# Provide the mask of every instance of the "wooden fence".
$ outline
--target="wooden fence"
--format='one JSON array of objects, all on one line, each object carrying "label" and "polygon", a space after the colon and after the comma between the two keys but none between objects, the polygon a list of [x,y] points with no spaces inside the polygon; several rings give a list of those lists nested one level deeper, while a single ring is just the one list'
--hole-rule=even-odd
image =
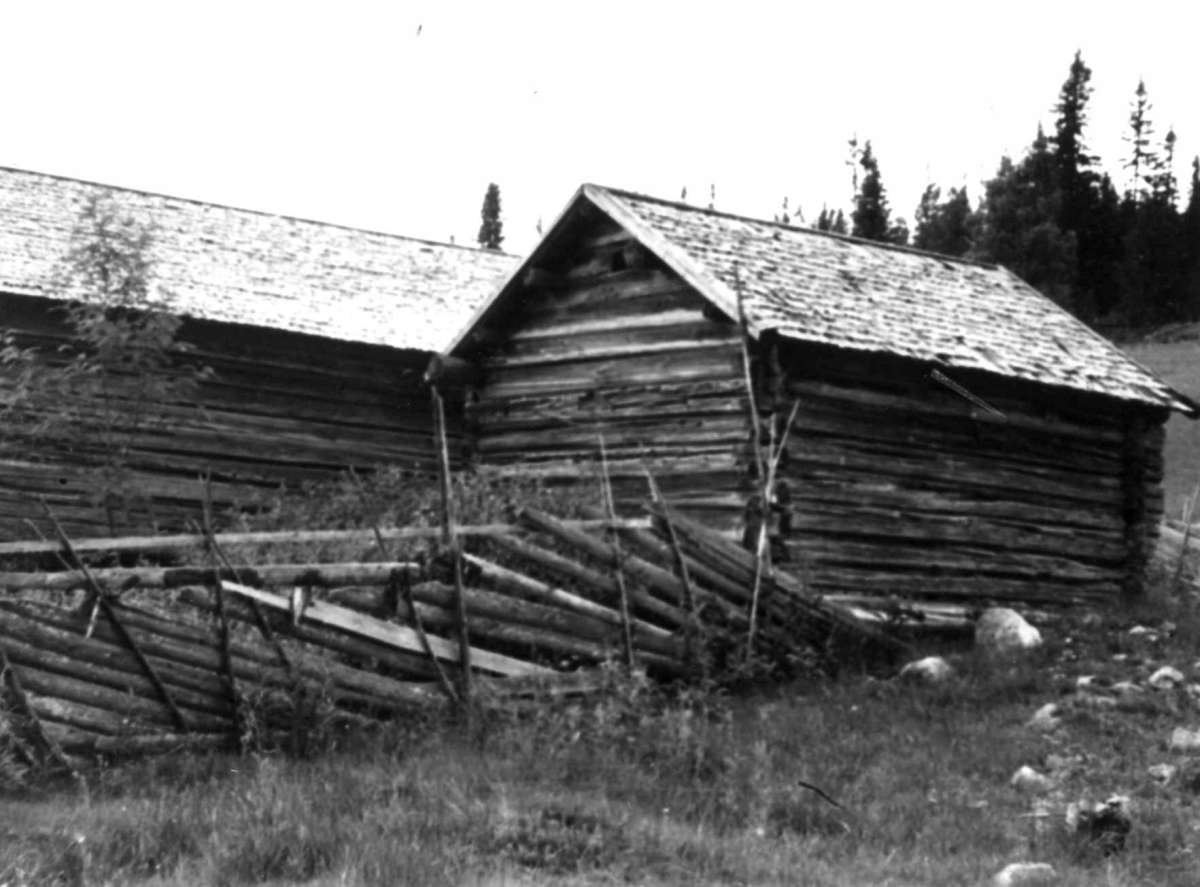
[{"label": "wooden fence", "polygon": [[[0,557],[43,556],[56,549],[72,569],[0,573],[0,655],[10,736],[27,759],[73,765],[75,755],[116,755],[187,746],[232,746],[251,738],[285,741],[296,728],[299,708],[321,702],[329,721],[350,726],[439,707],[519,706],[537,698],[587,692],[597,685],[597,666],[612,661],[664,680],[691,679],[753,656],[766,663],[783,663],[806,649],[814,656],[898,657],[905,644],[842,606],[807,593],[798,579],[774,570],[760,578],[757,605],[752,607],[756,557],[658,503],[643,520],[594,519],[566,521],[526,508],[515,524],[456,528],[457,548],[439,543],[421,559],[330,563],[234,564],[226,555],[240,546],[338,540],[372,544],[377,557],[400,541],[441,535],[430,529],[159,537],[4,544]],[[132,552],[204,562],[170,566],[98,567],[85,564],[88,557]]]}]

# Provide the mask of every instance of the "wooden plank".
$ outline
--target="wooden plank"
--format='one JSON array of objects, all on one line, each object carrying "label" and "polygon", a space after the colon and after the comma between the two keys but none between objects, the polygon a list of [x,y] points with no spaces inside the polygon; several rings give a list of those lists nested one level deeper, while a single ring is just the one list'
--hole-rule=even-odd
[{"label": "wooden plank", "polygon": [[[373,529],[351,530],[273,531],[238,533],[219,533],[215,535],[218,544],[225,548],[240,545],[329,543],[340,542],[373,545],[377,539]],[[171,535],[83,539],[77,541],[74,546],[79,552],[124,551],[159,551],[202,547],[206,538],[199,534],[175,534]],[[59,547],[56,542],[43,539],[0,543],[0,556],[7,555],[55,553]],[[384,540],[436,538],[441,530],[435,527],[395,527],[379,529]],[[456,529],[460,535],[490,536],[518,532],[517,528],[507,524],[464,525]],[[649,527],[648,519],[624,518],[619,527]],[[581,528],[592,526],[597,522],[567,522]]]},{"label": "wooden plank", "polygon": [[[312,601],[304,609],[303,618],[319,625],[336,629],[411,652],[420,653],[424,650],[414,629],[367,617],[348,609],[319,601]],[[473,666],[502,676],[552,673],[552,670],[503,655],[481,650],[472,650]],[[229,582],[222,582],[222,587],[230,592],[278,611],[291,612],[291,600],[272,593]],[[459,662],[458,645],[430,635],[428,639],[437,658],[453,663]]]},{"label": "wooden plank", "polygon": [[[183,567],[94,568],[88,571],[94,579],[109,588],[178,588],[190,585],[204,585],[219,579],[239,580],[257,586],[297,585],[328,587],[347,585],[381,586],[387,584],[397,572],[417,576],[419,565],[407,562],[385,562],[379,563],[236,565],[229,569]],[[33,589],[64,590],[82,587],[87,581],[82,571],[65,570],[57,572],[0,572],[0,587],[10,590]]]}]

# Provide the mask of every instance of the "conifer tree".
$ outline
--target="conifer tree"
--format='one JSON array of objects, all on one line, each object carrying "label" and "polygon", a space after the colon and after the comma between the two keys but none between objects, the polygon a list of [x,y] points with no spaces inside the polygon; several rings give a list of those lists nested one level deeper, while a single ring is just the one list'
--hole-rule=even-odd
[{"label": "conifer tree", "polygon": [[1182,255],[1184,280],[1183,284],[1182,307],[1184,318],[1192,320],[1200,319],[1200,156],[1193,159],[1188,202],[1181,218]]},{"label": "conifer tree", "polygon": [[1087,151],[1084,132],[1087,120],[1087,105],[1092,93],[1090,82],[1092,73],[1077,50],[1062,88],[1055,109],[1054,157],[1058,168],[1058,227],[1062,232],[1074,235],[1077,246],[1076,281],[1071,299],[1074,310],[1087,320],[1109,311],[1112,301],[1111,286],[1118,258],[1113,242],[1113,226],[1117,221],[1117,211],[1102,191],[1102,177],[1093,169],[1098,159]]},{"label": "conifer tree", "polygon": [[867,140],[859,159],[863,174],[855,200],[855,207],[852,213],[852,234],[865,239],[888,242],[895,233],[892,227],[885,189],[882,182],[878,163],[873,153],[871,143]]},{"label": "conifer tree", "polygon": [[1080,230],[1087,210],[1092,187],[1098,179],[1091,169],[1096,159],[1088,153],[1084,139],[1084,129],[1087,119],[1087,103],[1093,91],[1089,85],[1092,71],[1082,60],[1081,53],[1077,50],[1067,78],[1061,89],[1059,101],[1055,108],[1057,114],[1054,140],[1056,161],[1060,172],[1060,186],[1063,192],[1062,218],[1059,225],[1066,230]]},{"label": "conifer tree", "polygon": [[1129,132],[1125,137],[1130,146],[1131,155],[1124,165],[1131,173],[1130,182],[1127,193],[1135,204],[1141,202],[1149,195],[1145,179],[1157,165],[1157,158],[1150,146],[1153,133],[1153,126],[1149,118],[1150,106],[1144,80],[1139,80],[1129,120]]},{"label": "conifer tree", "polygon": [[930,183],[923,194],[916,215],[916,229],[913,242],[917,248],[953,256],[964,256],[972,246],[971,224],[972,215],[966,188],[951,188],[945,201],[941,201],[941,189]]},{"label": "conifer tree", "polygon": [[501,213],[500,193],[499,186],[495,183],[490,183],[487,188],[481,211],[481,224],[477,237],[479,245],[484,248],[494,250],[500,250],[503,239]]},{"label": "conifer tree", "polygon": [[1058,225],[1061,197],[1056,159],[1050,151],[1048,140],[1040,127],[1029,152],[1017,165],[1008,157],[1002,158],[997,175],[986,184],[979,234],[974,252],[975,257],[1005,265],[1041,292],[1068,309],[1072,308],[1077,267],[1077,246],[1074,233],[1063,231]]},{"label": "conifer tree", "polygon": [[815,226],[817,230],[840,234],[847,234],[847,227],[843,211],[839,209],[835,212],[831,211],[824,207],[819,215]]}]

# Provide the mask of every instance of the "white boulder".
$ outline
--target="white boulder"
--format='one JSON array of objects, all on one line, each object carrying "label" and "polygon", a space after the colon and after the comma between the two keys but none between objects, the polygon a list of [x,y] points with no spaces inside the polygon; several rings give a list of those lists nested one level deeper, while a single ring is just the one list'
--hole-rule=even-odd
[{"label": "white boulder", "polygon": [[1042,640],[1041,632],[1025,620],[1019,613],[1009,608],[989,608],[980,617],[976,624],[974,638],[976,647],[987,654],[1001,656],[1018,655],[1035,649],[1041,646]]},{"label": "white boulder", "polygon": [[1057,703],[1047,703],[1038,709],[1027,724],[1030,728],[1043,732],[1049,732],[1058,728],[1062,724],[1061,709]]},{"label": "white boulder", "polygon": [[1056,883],[1057,874],[1054,868],[1048,863],[1021,862],[1009,864],[993,877],[992,884],[996,887],[1035,887],[1035,885],[1052,885]]},{"label": "white boulder", "polygon": [[1154,672],[1148,680],[1148,684],[1152,687],[1159,690],[1168,690],[1173,689],[1181,685],[1184,681],[1184,676],[1181,671],[1171,666],[1163,666]]},{"label": "white boulder", "polygon": [[1147,771],[1151,778],[1157,783],[1161,785],[1168,785],[1174,778],[1178,769],[1175,765],[1165,763],[1161,763],[1150,766]]},{"label": "white boulder", "polygon": [[1184,727],[1178,727],[1173,730],[1168,743],[1168,748],[1173,751],[1195,751],[1200,750],[1200,729],[1194,730],[1190,730]]},{"label": "white boulder", "polygon": [[1032,795],[1040,795],[1049,792],[1053,787],[1053,781],[1047,776],[1040,773],[1028,765],[1023,765],[1014,774],[1010,780],[1010,784],[1021,793]]},{"label": "white boulder", "polygon": [[920,683],[940,683],[950,678],[954,672],[953,668],[944,658],[937,656],[931,656],[907,663],[899,673],[899,677],[904,680]]}]

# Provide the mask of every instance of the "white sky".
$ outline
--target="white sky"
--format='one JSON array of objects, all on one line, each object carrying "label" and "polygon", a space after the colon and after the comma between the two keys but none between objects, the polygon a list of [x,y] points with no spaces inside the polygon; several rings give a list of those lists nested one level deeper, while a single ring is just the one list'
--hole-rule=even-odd
[{"label": "white sky", "polygon": [[1123,134],[1137,79],[1145,77],[1160,137],[1172,123],[1178,135],[1177,172],[1185,188],[1192,156],[1200,152],[1200,64],[1194,51],[1200,14],[1194,3],[1140,2],[906,2],[678,3],[612,0],[603,3],[449,2],[66,2],[9,0],[0,7],[0,80],[4,87],[0,164],[420,237],[473,244],[486,183],[501,184],[507,250],[524,253],[534,244],[539,215],[548,225],[582,181],[591,181],[676,199],[686,184],[690,201],[705,204],[713,182],[719,209],[770,217],[786,194],[811,222],[824,204],[848,209],[851,191],[846,144],[852,134],[872,141],[894,212],[910,219],[925,182],[969,186],[974,201],[1003,153],[1020,154],[1042,120],[1052,131],[1052,109],[1077,47],[1093,70],[1088,142],[1122,187]]}]

